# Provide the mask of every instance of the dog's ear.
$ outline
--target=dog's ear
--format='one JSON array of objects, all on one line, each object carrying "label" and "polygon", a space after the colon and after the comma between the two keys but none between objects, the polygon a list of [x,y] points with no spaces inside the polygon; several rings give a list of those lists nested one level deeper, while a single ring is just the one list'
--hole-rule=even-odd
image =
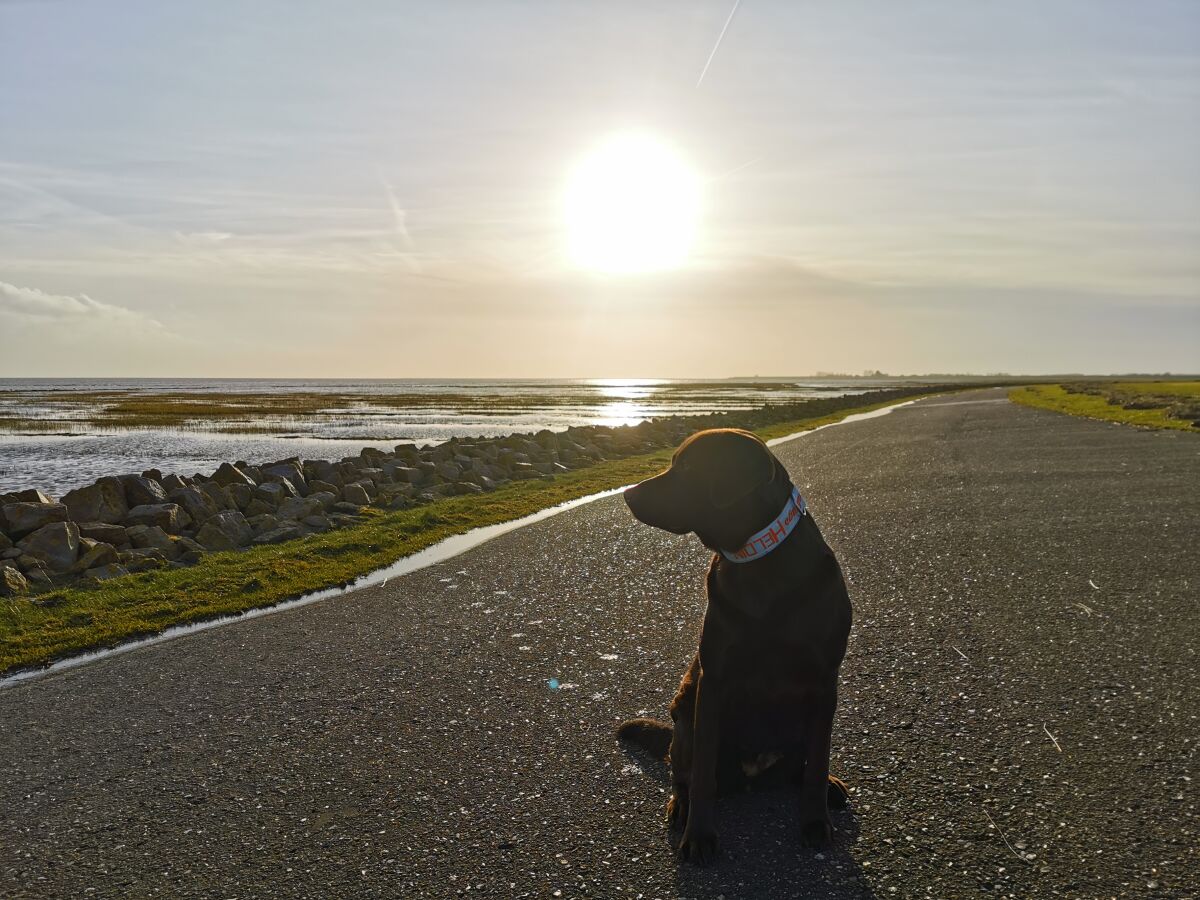
[{"label": "dog's ear", "polygon": [[777,472],[776,460],[764,443],[755,441],[756,446],[746,442],[745,448],[727,465],[713,473],[710,484],[710,502],[718,509],[726,509],[774,480]]}]

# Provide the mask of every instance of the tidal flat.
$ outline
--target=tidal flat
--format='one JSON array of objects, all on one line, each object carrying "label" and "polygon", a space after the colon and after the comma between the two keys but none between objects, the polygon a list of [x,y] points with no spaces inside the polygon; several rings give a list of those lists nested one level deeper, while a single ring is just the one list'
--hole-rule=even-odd
[{"label": "tidal flat", "polygon": [[211,470],[227,459],[263,460],[289,457],[337,459],[366,447],[385,449],[404,440],[427,446],[452,439],[495,437],[520,432],[563,431],[570,427],[631,425],[654,417],[749,411],[762,405],[859,394],[878,389],[918,386],[919,379],[828,378],[824,379],[733,379],[722,381],[673,381],[649,379],[517,380],[107,379],[0,379],[0,492],[34,488],[60,493],[109,474],[154,468],[183,473]]}]

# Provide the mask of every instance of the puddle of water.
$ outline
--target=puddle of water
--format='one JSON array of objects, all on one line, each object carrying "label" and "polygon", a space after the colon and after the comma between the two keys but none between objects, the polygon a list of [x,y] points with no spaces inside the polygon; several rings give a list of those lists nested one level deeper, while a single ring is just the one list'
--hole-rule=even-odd
[{"label": "puddle of water", "polygon": [[[45,668],[24,670],[0,679],[0,689],[38,679],[95,661],[226,625],[294,609],[388,581],[450,559],[503,534],[592,502],[621,493],[627,485],[568,501],[511,521],[482,527],[451,537],[399,560],[388,566],[363,575],[345,587],[328,588],[271,606],[256,608],[232,615],[170,628],[158,635],[60,660]],[[768,445],[775,446],[830,427],[880,417],[917,401],[906,401],[870,412],[850,415],[842,420],[767,441]],[[528,624],[540,624],[540,620]]]}]

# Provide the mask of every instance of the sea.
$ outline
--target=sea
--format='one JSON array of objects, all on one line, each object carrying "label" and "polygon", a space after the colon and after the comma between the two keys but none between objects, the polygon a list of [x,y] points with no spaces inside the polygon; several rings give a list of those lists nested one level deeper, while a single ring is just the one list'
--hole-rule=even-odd
[{"label": "sea", "polygon": [[[0,493],[34,487],[55,496],[104,476],[154,468],[186,475],[212,471],[224,461],[260,462],[288,457],[338,459],[358,453],[365,446],[388,448],[401,441],[432,445],[454,437],[482,437],[586,425],[626,425],[657,417],[752,409],[765,403],[856,394],[914,383],[915,379],[835,377],[827,378],[765,378],[692,381],[667,379],[552,379],[530,380],[428,379],[363,380],[307,379],[0,379]],[[218,423],[202,420],[168,428],[98,426],[90,420],[103,402],[109,397],[125,395],[254,395],[278,403],[281,410]],[[288,395],[329,394],[329,405],[297,415],[288,411]],[[38,423],[36,428],[3,427],[5,420]]]}]

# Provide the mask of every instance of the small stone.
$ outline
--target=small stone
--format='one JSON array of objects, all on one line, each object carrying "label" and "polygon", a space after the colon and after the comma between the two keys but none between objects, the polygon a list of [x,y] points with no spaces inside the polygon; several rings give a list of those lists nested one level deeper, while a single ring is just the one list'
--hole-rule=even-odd
[{"label": "small stone", "polygon": [[17,569],[9,565],[0,565],[0,596],[5,597],[18,596],[29,592],[29,580]]},{"label": "small stone", "polygon": [[130,574],[129,570],[118,563],[111,563],[106,565],[85,570],[83,573],[83,578],[97,581],[102,581]]}]

